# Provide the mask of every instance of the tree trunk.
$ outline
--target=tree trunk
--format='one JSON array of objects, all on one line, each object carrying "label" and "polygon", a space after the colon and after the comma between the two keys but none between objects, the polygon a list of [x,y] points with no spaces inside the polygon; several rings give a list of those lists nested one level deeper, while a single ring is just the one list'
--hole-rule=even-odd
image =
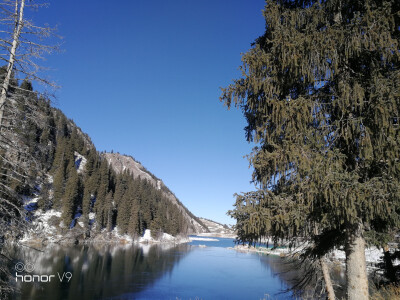
[{"label": "tree trunk", "polygon": [[335,295],[332,283],[327,265],[324,257],[323,257],[319,259],[321,266],[325,283],[327,294],[328,292],[328,300],[335,300]]},{"label": "tree trunk", "polygon": [[347,238],[345,247],[346,257],[346,265],[347,287],[347,300],[369,300],[368,283],[368,279],[366,270],[365,249],[365,241],[363,235],[363,231],[361,225],[355,230],[351,230],[347,234]]},{"label": "tree trunk", "polygon": [[15,0],[15,23],[14,28],[12,45],[10,51],[10,55],[7,67],[7,72],[2,85],[0,99],[0,131],[2,127],[5,103],[6,99],[12,72],[14,65],[16,53],[17,48],[19,43],[19,39],[23,25],[23,14],[24,10],[25,0],[21,0],[20,7],[18,11],[18,0]]}]

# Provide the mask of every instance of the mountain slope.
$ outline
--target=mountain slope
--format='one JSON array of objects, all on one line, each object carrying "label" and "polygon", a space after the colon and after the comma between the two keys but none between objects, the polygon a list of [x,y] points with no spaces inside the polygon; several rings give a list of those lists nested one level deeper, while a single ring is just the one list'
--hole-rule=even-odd
[{"label": "mountain slope", "polygon": [[[21,122],[15,122],[9,127],[10,136],[19,143],[14,152],[6,151],[7,159],[0,159],[0,168],[9,172],[9,176],[0,177],[0,184],[15,192],[10,197],[9,202],[18,208],[25,207],[25,213],[20,216],[21,221],[28,220],[31,224],[43,222],[52,227],[49,232],[37,232],[41,239],[49,233],[56,235],[65,235],[75,231],[85,238],[90,238],[112,232],[133,237],[142,236],[147,229],[151,229],[155,236],[163,232],[173,235],[197,233],[207,231],[206,227],[186,208],[162,182],[131,157],[114,154],[102,154],[97,151],[89,136],[83,132],[73,121],[68,119],[61,110],[51,107],[49,101],[39,98],[33,92],[29,98],[36,122],[28,122],[22,113]],[[26,169],[16,170],[23,175],[16,180],[12,166],[21,162]],[[5,231],[13,231],[5,215]],[[23,151],[30,154],[26,158],[20,155]]]},{"label": "mountain slope", "polygon": [[131,175],[135,179],[139,178],[147,180],[156,189],[161,191],[162,195],[166,198],[178,208],[180,212],[184,217],[191,225],[188,234],[208,232],[207,227],[184,206],[161,180],[151,173],[132,157],[126,155],[122,155],[118,153],[102,153],[102,155],[117,174],[120,174],[127,170]]},{"label": "mountain slope", "polygon": [[232,238],[236,237],[236,235],[235,231],[228,226],[205,218],[199,218],[204,225],[208,227],[209,232],[201,234],[201,235],[205,236],[222,237],[228,237]]}]

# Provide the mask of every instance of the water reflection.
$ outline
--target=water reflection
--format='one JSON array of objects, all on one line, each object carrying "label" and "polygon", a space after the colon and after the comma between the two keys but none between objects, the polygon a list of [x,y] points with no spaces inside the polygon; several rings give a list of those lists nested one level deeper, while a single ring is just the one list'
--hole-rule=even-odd
[{"label": "water reflection", "polygon": [[[299,298],[312,299],[326,299],[326,294],[321,284],[324,284],[321,272],[317,264],[317,271],[311,268],[310,262],[303,262],[299,259],[287,257],[285,258],[276,256],[260,255],[259,258],[264,267],[272,271],[273,276],[278,276],[282,282],[284,282],[286,286],[294,288],[294,290]],[[338,299],[345,299],[345,291],[343,288],[346,284],[346,280],[344,272],[344,268],[339,262],[330,264],[330,276],[334,286],[335,294]],[[298,285],[307,275],[310,279],[307,285]],[[307,272],[311,272],[308,275]]]},{"label": "water reflection", "polygon": [[[33,274],[47,275],[54,274],[55,276],[51,282],[32,283],[33,282],[17,283],[22,292],[13,300],[26,299],[142,299],[281,299],[289,299],[293,293],[280,293],[291,287],[302,275],[302,270],[280,257],[253,253],[242,253],[222,247],[202,247],[186,244],[177,246],[169,245],[107,245],[93,244],[95,245],[67,246],[52,245],[40,252],[26,247],[14,247],[12,255],[24,263],[31,262],[35,267]],[[68,272],[72,273],[72,279],[68,282],[65,278],[61,281],[58,275],[62,276]]]},{"label": "water reflection", "polygon": [[[30,274],[49,275],[55,275],[50,281],[37,283],[27,282],[22,283],[20,278],[17,284],[21,291],[14,299],[74,299],[99,299],[110,298],[124,294],[136,294],[151,285],[162,276],[171,272],[175,264],[184,257],[189,249],[186,245],[177,246],[145,245],[141,247],[130,245],[98,245],[68,246],[53,245],[45,248],[43,253],[27,247],[13,248],[14,256],[24,263],[31,262],[36,269]],[[70,281],[61,277],[69,271],[73,276]]]},{"label": "water reflection", "polygon": [[[157,283],[156,287],[143,290],[139,293],[134,295],[125,295],[131,299],[258,299],[289,299],[292,293],[284,294],[277,294],[289,287],[281,280],[279,276],[273,276],[271,269],[267,265],[260,264],[259,255],[255,253],[242,253],[224,248],[210,247],[202,248],[194,245],[191,250],[174,268],[171,276],[163,276]],[[272,259],[279,259],[279,257],[269,257]]]}]

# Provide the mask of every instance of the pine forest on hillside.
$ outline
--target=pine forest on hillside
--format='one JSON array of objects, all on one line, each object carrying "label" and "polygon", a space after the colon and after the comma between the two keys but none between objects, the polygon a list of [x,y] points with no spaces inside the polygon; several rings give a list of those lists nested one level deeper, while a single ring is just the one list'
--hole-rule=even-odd
[{"label": "pine forest on hillside", "polygon": [[[73,122],[67,119],[61,111],[51,107],[48,101],[38,98],[32,90],[32,85],[25,80],[20,87],[30,92],[30,104],[35,103],[36,114],[41,118],[41,127],[32,121],[15,125],[13,130],[22,136],[22,143],[29,146],[29,151],[35,159],[36,169],[23,180],[14,180],[10,177],[3,177],[3,184],[9,186],[19,194],[26,196],[30,196],[39,191],[34,188],[35,184],[41,184],[38,208],[43,210],[56,209],[62,212],[60,223],[61,228],[67,229],[76,226],[74,216],[82,214],[84,227],[88,230],[95,225],[98,231],[105,228],[109,232],[117,226],[119,233],[134,236],[141,236],[145,229],[152,229],[154,233],[159,232],[165,232],[173,235],[182,234],[192,231],[191,225],[183,216],[177,206],[173,204],[164,197],[162,191],[150,184],[147,180],[133,177],[128,170],[120,174],[116,174],[108,163],[96,150],[87,135],[83,134]],[[96,216],[96,224],[89,224],[89,215],[92,211]],[[87,161],[82,171],[79,167],[82,159],[80,155]],[[48,174],[53,180],[49,180]]]}]

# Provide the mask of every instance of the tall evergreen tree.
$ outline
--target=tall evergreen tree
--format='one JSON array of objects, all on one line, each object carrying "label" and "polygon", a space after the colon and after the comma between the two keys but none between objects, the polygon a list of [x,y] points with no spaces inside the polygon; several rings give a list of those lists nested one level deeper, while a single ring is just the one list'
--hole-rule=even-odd
[{"label": "tall evergreen tree", "polygon": [[38,207],[44,210],[44,211],[49,209],[52,208],[53,204],[53,200],[50,195],[51,188],[51,184],[48,183],[46,179],[42,184],[40,192],[40,197],[38,201]]},{"label": "tall evergreen tree", "polygon": [[399,32],[400,24],[400,1],[352,0],[298,1],[268,1],[263,12],[266,22],[266,31],[243,56],[242,76],[222,92],[221,100],[229,107],[234,104],[242,110],[247,120],[246,139],[257,143],[249,159],[254,168],[253,178],[259,185],[260,191],[238,196],[235,210],[230,214],[237,218],[240,239],[253,241],[261,236],[271,236],[278,238],[308,237],[316,247],[308,254],[321,257],[335,246],[344,245],[346,254],[347,299],[368,299],[368,286],[364,253],[366,231],[374,230],[384,233],[399,226],[400,167],[399,160],[400,70]]},{"label": "tall evergreen tree", "polygon": [[62,136],[57,138],[57,146],[55,152],[55,156],[51,171],[54,175],[53,188],[54,186],[54,206],[59,207],[62,205],[60,201],[63,197],[64,193],[66,190],[65,186],[67,181],[73,172],[71,170],[76,172],[75,167],[73,151],[70,141],[70,139]]},{"label": "tall evergreen tree", "polygon": [[112,230],[114,225],[113,223],[114,209],[114,204],[112,191],[107,192],[105,208],[106,222],[106,228],[109,233]]},{"label": "tall evergreen tree", "polygon": [[96,196],[95,209],[97,222],[100,228],[104,228],[107,224],[107,202],[106,197],[111,188],[111,171],[107,161],[103,159],[100,163],[99,174],[99,184],[97,189]]},{"label": "tall evergreen tree", "polygon": [[69,177],[65,189],[65,193],[62,200],[62,214],[61,218],[66,228],[70,228],[69,227],[74,216],[75,211],[77,206],[80,201],[80,185],[78,173],[76,172],[75,168],[69,170]]},{"label": "tall evergreen tree", "polygon": [[119,202],[117,220],[116,220],[118,228],[120,234],[124,234],[128,233],[129,224],[131,213],[131,209],[133,198],[133,197],[132,193],[130,188],[128,191],[126,191]]},{"label": "tall evergreen tree", "polygon": [[86,228],[88,228],[89,222],[89,214],[91,210],[92,206],[92,202],[95,197],[95,191],[96,189],[95,184],[96,180],[95,176],[91,177],[86,177],[86,181],[84,181],[84,186],[82,202],[82,214],[84,226]]}]

